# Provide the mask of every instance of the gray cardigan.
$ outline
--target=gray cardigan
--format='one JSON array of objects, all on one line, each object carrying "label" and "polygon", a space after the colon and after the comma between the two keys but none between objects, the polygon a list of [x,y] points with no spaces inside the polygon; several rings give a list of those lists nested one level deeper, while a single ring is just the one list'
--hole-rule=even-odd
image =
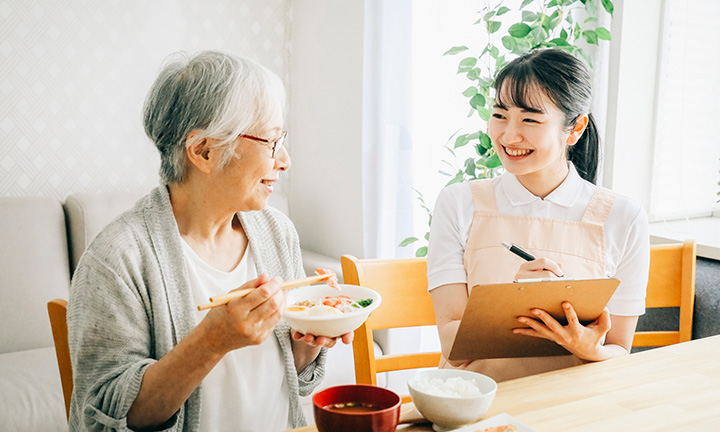
[{"label": "gray cardigan", "polygon": [[[193,302],[179,234],[166,187],[161,185],[109,225],[95,238],[81,258],[72,281],[67,320],[74,381],[69,424],[70,430],[127,430],[126,416],[139,391],[145,369],[165,355],[195,327]],[[247,236],[258,274],[265,273],[288,280],[304,276],[297,233],[288,218],[276,210],[267,208],[261,211],[238,213],[240,220]],[[289,423],[296,428],[306,423],[297,397],[310,394],[323,378],[326,353],[325,348],[314,362],[298,374],[295,370],[288,325],[282,320],[274,330],[284,358],[290,405]],[[200,394],[198,386],[181,408],[161,429],[171,431],[197,431],[199,426]]]}]

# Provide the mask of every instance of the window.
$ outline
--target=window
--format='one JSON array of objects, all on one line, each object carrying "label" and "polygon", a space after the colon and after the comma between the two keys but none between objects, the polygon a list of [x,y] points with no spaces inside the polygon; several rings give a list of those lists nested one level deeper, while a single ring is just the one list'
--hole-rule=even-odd
[{"label": "window", "polygon": [[660,49],[656,120],[649,216],[653,220],[665,220],[712,215],[719,207],[717,203],[720,177],[720,136],[717,132],[717,126],[720,122],[720,87],[717,72],[720,67],[720,40],[716,36],[715,25],[716,17],[720,15],[720,3],[715,0],[666,0],[665,5]]}]

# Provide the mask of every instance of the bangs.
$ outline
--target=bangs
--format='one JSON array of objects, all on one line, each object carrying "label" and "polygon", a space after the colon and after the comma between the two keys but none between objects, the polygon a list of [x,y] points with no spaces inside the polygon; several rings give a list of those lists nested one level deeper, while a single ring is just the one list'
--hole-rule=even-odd
[{"label": "bangs", "polygon": [[546,112],[545,104],[547,100],[552,101],[552,97],[545,88],[540,85],[534,73],[529,68],[525,71],[523,67],[514,68],[499,76],[495,84],[496,92],[495,104],[502,108],[515,107],[532,112]]}]

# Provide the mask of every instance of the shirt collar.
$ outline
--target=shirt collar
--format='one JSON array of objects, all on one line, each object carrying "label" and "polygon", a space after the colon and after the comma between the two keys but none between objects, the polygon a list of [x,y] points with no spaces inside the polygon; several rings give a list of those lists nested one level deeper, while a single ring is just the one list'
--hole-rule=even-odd
[{"label": "shirt collar", "polygon": [[[544,199],[564,207],[571,207],[576,201],[582,192],[583,182],[576,169],[572,163],[568,163],[569,167],[569,173],[565,180],[552,192]],[[525,188],[520,182],[515,175],[505,172],[501,177],[501,186],[511,205],[516,206],[520,206],[529,204],[540,199]]]}]

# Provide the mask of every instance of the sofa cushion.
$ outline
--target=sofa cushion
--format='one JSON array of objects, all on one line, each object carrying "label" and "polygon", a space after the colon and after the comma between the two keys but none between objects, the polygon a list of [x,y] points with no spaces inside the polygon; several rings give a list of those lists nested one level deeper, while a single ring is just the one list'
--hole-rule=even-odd
[{"label": "sofa cushion", "polygon": [[52,338],[47,311],[47,302],[54,298],[68,298],[69,288],[69,266],[67,248],[67,241],[63,211],[57,200],[44,197],[6,198],[0,198],[0,275],[0,302],[3,306],[3,312],[0,316],[0,353],[10,352],[52,346]]},{"label": "sofa cushion", "polygon": [[72,272],[74,270],[82,254],[95,236],[108,224],[126,210],[130,209],[144,194],[140,193],[111,193],[105,194],[87,193],[70,194],[66,199],[64,208],[67,225]]},{"label": "sofa cushion", "polygon": [[36,349],[4,354],[0,355],[0,414],[0,431],[28,432],[43,431],[67,431],[67,423],[62,390],[54,347]]}]

